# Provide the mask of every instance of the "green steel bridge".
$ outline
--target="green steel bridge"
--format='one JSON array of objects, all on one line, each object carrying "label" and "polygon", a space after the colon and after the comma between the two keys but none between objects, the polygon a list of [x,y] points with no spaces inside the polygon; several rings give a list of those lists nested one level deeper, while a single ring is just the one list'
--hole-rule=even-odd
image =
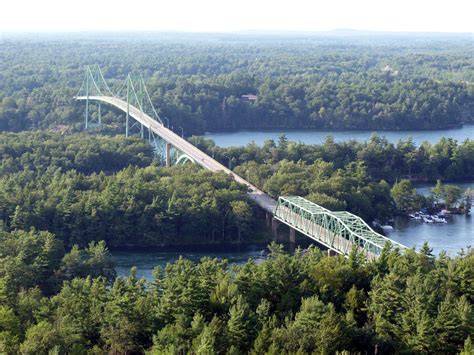
[{"label": "green steel bridge", "polygon": [[[102,128],[101,104],[107,104],[125,112],[125,136],[137,134],[150,142],[160,162],[165,165],[192,163],[198,164],[211,171],[223,171],[231,176],[238,182],[248,186],[248,196],[252,200],[267,213],[267,222],[271,223],[275,238],[278,234],[278,223],[284,223],[290,227],[290,241],[295,242],[295,231],[302,233],[336,253],[347,255],[355,246],[366,254],[367,258],[371,259],[376,258],[385,244],[389,239],[373,231],[361,218],[344,211],[332,212],[301,197],[281,197],[276,201],[261,190],[232,171],[184,139],[182,131],[181,137],[170,129],[166,127],[154,107],[142,76],[134,77],[128,75],[125,81],[114,94],[111,90],[98,66],[87,67],[83,83],[76,97],[77,100],[85,101],[85,129]],[[391,241],[391,243],[405,249],[401,244]]]},{"label": "green steel bridge", "polygon": [[[331,251],[346,255],[350,253],[354,246],[360,251],[366,254],[369,259],[374,259],[379,255],[385,243],[390,242],[396,247],[403,249],[406,247],[376,232],[364,221],[359,217],[346,211],[331,211],[299,196],[279,196],[277,207],[274,212],[274,218],[290,227],[290,233],[294,235],[291,231],[295,230],[307,236],[325,246]],[[273,229],[275,230],[278,226],[274,222]]]}]

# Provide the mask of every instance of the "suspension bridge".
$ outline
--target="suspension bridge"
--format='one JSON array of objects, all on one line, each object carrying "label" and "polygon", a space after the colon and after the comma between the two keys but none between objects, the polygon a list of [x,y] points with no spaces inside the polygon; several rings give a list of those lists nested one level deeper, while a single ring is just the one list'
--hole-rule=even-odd
[{"label": "suspension bridge", "polygon": [[[297,231],[325,246],[330,251],[344,255],[348,255],[354,246],[366,254],[367,258],[372,259],[377,257],[386,243],[389,242],[402,249],[406,247],[375,232],[360,218],[346,211],[330,211],[316,204],[297,196],[281,197],[276,201],[261,190],[232,171],[166,127],[154,107],[143,78],[139,76],[134,77],[129,74],[115,93],[111,90],[98,66],[86,67],[84,80],[75,99],[85,101],[85,129],[102,127],[102,104],[107,104],[116,108],[125,113],[125,136],[136,134],[149,141],[160,161],[167,166],[189,163],[195,163],[213,172],[222,171],[231,176],[238,182],[247,186],[249,198],[267,213],[267,222],[271,225],[275,238],[278,234],[278,226],[282,223],[290,227],[290,241],[295,242],[295,232]],[[91,110],[94,105],[96,109],[92,115]]]}]

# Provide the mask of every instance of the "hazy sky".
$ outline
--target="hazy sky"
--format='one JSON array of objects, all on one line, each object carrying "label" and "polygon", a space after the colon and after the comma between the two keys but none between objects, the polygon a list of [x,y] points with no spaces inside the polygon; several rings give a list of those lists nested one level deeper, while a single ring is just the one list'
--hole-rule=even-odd
[{"label": "hazy sky", "polygon": [[98,30],[104,31],[155,30],[206,31],[273,30],[312,31],[323,31],[344,28],[364,30],[403,31],[474,32],[474,0],[287,0],[136,0],[77,0],[2,0],[0,7],[0,31],[57,31]]}]

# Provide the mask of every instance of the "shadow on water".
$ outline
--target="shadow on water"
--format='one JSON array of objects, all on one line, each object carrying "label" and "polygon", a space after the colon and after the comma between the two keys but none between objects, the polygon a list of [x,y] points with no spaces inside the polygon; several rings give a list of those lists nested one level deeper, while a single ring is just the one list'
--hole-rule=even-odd
[{"label": "shadow on water", "polygon": [[[258,263],[262,262],[267,256],[269,251],[266,244],[250,244],[246,245],[218,245],[204,246],[206,245],[158,248],[146,249],[111,249],[112,258],[118,276],[128,276],[132,267],[137,266],[137,276],[145,278],[149,280],[153,278],[152,274],[153,270],[157,265],[163,267],[168,263],[174,262],[181,257],[195,261],[199,261],[201,258],[206,257],[222,259],[228,259],[230,264],[242,264],[252,259]],[[309,240],[301,240],[295,245],[287,244],[283,244],[286,251],[292,254],[296,247],[306,248],[313,243]]]}]

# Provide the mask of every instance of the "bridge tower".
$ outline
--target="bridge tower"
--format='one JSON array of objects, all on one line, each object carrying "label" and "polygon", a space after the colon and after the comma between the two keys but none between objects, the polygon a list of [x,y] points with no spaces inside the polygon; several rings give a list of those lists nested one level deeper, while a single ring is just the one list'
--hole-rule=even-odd
[{"label": "bridge tower", "polygon": [[101,103],[99,100],[96,104],[96,115],[91,115],[92,102],[91,97],[111,95],[112,93],[103,76],[102,72],[98,66],[86,66],[84,79],[77,95],[85,97],[86,104],[85,111],[85,128],[88,129],[102,127],[102,122]]},{"label": "bridge tower", "polygon": [[85,110],[84,123],[85,129],[101,128],[103,126],[102,119],[102,111],[101,102],[106,101],[107,98],[123,100],[126,104],[125,115],[125,136],[138,135],[143,139],[147,139],[152,147],[159,162],[164,165],[169,166],[173,164],[182,164],[193,161],[189,156],[185,154],[165,140],[159,135],[155,133],[151,127],[144,124],[144,120],[134,118],[131,114],[132,109],[138,109],[142,117],[147,116],[161,125],[164,126],[163,122],[155,109],[146,86],[145,81],[141,75],[136,75],[128,74],[126,78],[115,94],[105,80],[102,72],[99,66],[86,66],[83,82],[77,94],[77,99],[85,100]]}]

